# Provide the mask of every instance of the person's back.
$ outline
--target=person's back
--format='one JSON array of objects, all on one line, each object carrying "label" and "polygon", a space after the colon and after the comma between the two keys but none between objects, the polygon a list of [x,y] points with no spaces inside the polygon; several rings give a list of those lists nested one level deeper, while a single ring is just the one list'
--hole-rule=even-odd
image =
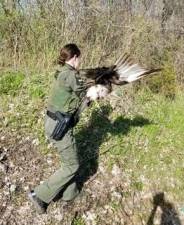
[{"label": "person's back", "polygon": [[58,70],[56,71],[53,85],[48,102],[47,106],[48,110],[52,111],[53,112],[58,111],[65,112],[69,112],[73,113],[78,107],[80,103],[82,98],[85,94],[85,90],[86,88],[83,81],[82,81],[78,75],[78,72],[73,67],[68,64],[66,64],[62,67],[58,68]]}]

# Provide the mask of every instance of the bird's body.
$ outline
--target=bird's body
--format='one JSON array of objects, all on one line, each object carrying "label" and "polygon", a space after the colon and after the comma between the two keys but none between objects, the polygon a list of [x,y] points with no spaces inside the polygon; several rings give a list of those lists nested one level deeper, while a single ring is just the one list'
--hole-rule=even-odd
[{"label": "bird's body", "polygon": [[91,86],[88,90],[86,96],[88,98],[93,101],[97,100],[98,99],[105,98],[110,92],[109,88],[104,85],[100,84],[96,84],[98,85]]}]

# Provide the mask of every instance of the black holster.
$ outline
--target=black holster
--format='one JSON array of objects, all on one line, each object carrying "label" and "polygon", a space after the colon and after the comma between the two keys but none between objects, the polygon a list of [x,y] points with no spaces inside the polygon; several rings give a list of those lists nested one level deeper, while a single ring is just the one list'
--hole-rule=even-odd
[{"label": "black holster", "polygon": [[74,118],[72,114],[62,112],[58,111],[55,112],[55,113],[48,111],[47,110],[47,115],[54,120],[58,121],[57,122],[55,127],[50,137],[55,140],[57,141],[62,139],[66,133],[67,133],[70,128],[74,126]]}]

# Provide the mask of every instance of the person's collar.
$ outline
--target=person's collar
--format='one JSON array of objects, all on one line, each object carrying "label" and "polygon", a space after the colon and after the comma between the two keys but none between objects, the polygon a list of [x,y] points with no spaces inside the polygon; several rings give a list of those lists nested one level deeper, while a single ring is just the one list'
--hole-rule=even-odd
[{"label": "person's collar", "polygon": [[69,64],[67,63],[66,62],[64,66],[71,70],[75,70],[75,68]]},{"label": "person's collar", "polygon": [[65,63],[62,67],[62,65],[58,65],[56,68],[57,71],[62,71],[66,69],[73,70],[74,70],[76,69],[69,64]]}]

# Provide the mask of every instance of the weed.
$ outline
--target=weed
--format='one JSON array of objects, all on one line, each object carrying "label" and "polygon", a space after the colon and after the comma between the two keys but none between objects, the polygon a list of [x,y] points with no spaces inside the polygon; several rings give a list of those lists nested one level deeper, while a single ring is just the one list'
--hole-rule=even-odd
[{"label": "weed", "polygon": [[43,78],[40,74],[40,76],[36,75],[33,74],[28,84],[28,94],[30,97],[31,98],[36,99],[38,98],[43,99],[45,96],[46,89]]},{"label": "weed", "polygon": [[85,225],[86,224],[82,218],[80,217],[77,218],[76,217],[72,223],[72,225]]},{"label": "weed", "polygon": [[19,72],[8,72],[6,73],[1,75],[2,77],[0,79],[0,94],[13,95],[13,96],[17,94],[18,94],[19,91],[23,84],[24,78],[25,78],[24,74],[23,74]]}]

